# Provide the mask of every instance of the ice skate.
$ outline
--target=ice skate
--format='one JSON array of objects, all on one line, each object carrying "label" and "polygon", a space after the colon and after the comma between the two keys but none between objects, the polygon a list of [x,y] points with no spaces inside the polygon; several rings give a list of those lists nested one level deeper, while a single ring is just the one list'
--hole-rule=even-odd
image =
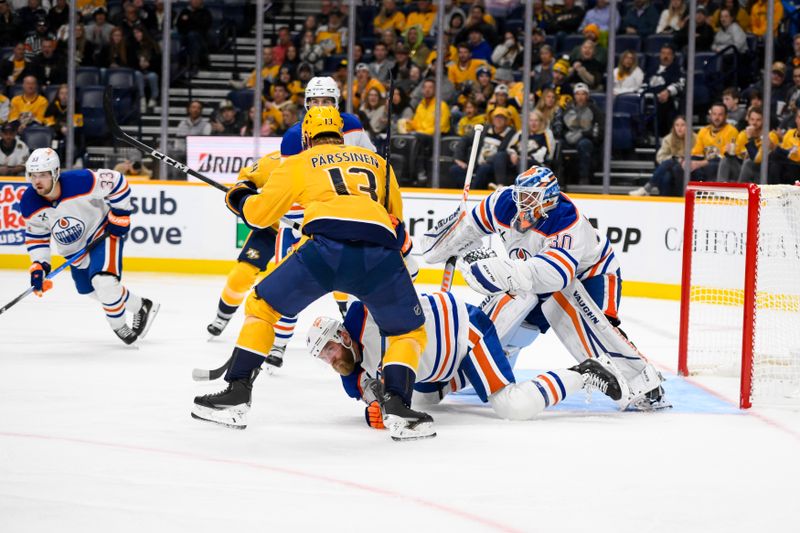
[{"label": "ice skate", "polygon": [[230,317],[225,318],[218,315],[207,327],[208,332],[212,337],[216,337],[220,335],[224,330],[230,321]]},{"label": "ice skate", "polygon": [[130,345],[134,343],[138,339],[138,335],[131,328],[126,325],[124,325],[119,328],[115,329],[114,332],[126,345]]},{"label": "ice skate", "polygon": [[622,393],[619,383],[615,376],[600,363],[593,359],[586,359],[585,361],[569,369],[582,375],[584,383],[584,390],[590,395],[592,391],[597,390],[616,401],[621,399]]},{"label": "ice skate", "polygon": [[646,393],[642,397],[631,402],[626,409],[628,411],[651,411],[672,408],[672,404],[664,398],[664,391],[663,387],[660,386]]},{"label": "ice skate", "polygon": [[191,414],[193,418],[214,423],[235,429],[245,429],[247,425],[246,415],[250,408],[251,402],[252,382],[251,377],[230,382],[227,388],[219,392],[195,397]]},{"label": "ice skate", "polygon": [[283,358],[285,351],[285,347],[273,346],[269,353],[265,359],[265,363],[263,367],[271,376],[277,369],[282,367],[283,363]]},{"label": "ice skate", "polygon": [[396,441],[405,441],[432,438],[436,436],[432,417],[426,413],[415,411],[406,406],[400,396],[388,392],[383,398],[381,404],[384,426],[389,430],[391,438]]},{"label": "ice skate", "polygon": [[132,322],[132,329],[139,339],[143,339],[147,334],[160,308],[160,304],[154,302],[146,298],[142,298],[142,304],[140,309],[134,316]]}]

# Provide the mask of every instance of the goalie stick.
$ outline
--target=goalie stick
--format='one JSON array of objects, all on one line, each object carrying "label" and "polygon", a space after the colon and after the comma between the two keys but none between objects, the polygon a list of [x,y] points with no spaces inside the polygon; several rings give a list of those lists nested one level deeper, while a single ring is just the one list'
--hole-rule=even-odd
[{"label": "goalie stick", "polygon": [[[474,129],[474,134],[463,190],[461,202],[459,206],[459,221],[454,224],[453,229],[466,215],[466,206],[476,159],[478,147],[483,129],[483,125],[476,125]],[[457,257],[453,256],[447,260],[444,268],[441,286],[441,290],[446,292],[451,290]]]},{"label": "goalie stick", "polygon": [[[51,272],[44,278],[48,280],[51,279],[71,265],[79,258],[92,250],[110,234],[104,233],[99,237],[93,241],[83,249],[75,253],[72,258],[68,260]],[[0,314],[5,312],[34,291],[33,287],[30,287],[0,309]]]},{"label": "goalie stick", "polygon": [[[189,176],[191,176],[223,192],[227,193],[230,188],[190,168],[184,163],[180,162],[132,137],[122,130],[117,121],[113,111],[113,87],[109,85],[105,88],[103,104],[108,126],[112,137],[133,147],[154,158],[167,164]],[[285,217],[281,217],[281,221],[290,227],[294,230],[301,231],[301,225]],[[271,232],[276,233],[274,229],[266,228]]]}]

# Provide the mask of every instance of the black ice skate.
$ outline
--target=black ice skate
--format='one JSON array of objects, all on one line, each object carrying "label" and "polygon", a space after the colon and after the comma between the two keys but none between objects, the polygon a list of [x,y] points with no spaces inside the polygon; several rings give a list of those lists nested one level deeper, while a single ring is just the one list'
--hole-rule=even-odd
[{"label": "black ice skate", "polygon": [[391,438],[396,441],[405,441],[432,438],[436,436],[432,417],[426,413],[415,411],[406,406],[400,396],[387,392],[382,399],[381,404],[384,426],[389,430]]},{"label": "black ice skate", "polygon": [[139,339],[143,339],[148,332],[160,308],[160,304],[152,302],[152,301],[146,298],[142,298],[142,304],[140,310],[133,316],[132,326],[133,332],[137,335]]},{"label": "black ice skate", "polygon": [[218,315],[207,327],[207,332],[213,336],[219,336],[226,327],[230,321],[231,317],[226,318]]},{"label": "black ice skate", "polygon": [[234,381],[229,383],[227,388],[217,393],[195,397],[191,414],[193,418],[210,422],[236,429],[245,429],[247,425],[246,416],[251,404],[252,381],[249,377]]},{"label": "black ice skate", "polygon": [[569,370],[580,373],[584,381],[584,389],[589,393],[594,390],[598,390],[612,399],[616,401],[621,399],[622,393],[619,383],[615,376],[599,362],[593,359],[587,359],[580,364],[570,368]]},{"label": "black ice skate", "polygon": [[283,358],[285,350],[285,347],[281,347],[273,346],[269,353],[265,359],[265,369],[271,374],[283,365]]},{"label": "black ice skate", "polygon": [[138,339],[138,335],[129,327],[125,325],[121,327],[114,330],[115,334],[127,345],[131,345],[133,343]]}]

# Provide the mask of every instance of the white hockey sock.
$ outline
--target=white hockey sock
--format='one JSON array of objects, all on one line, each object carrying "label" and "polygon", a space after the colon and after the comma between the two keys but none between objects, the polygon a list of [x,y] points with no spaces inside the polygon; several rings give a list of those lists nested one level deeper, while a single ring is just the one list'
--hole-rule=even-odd
[{"label": "white hockey sock", "polygon": [[579,373],[569,370],[563,369],[544,372],[532,380],[537,390],[542,396],[545,402],[546,407],[551,407],[564,400],[568,395],[583,389],[583,378]]},{"label": "white hockey sock", "polygon": [[273,347],[278,349],[284,351],[293,335],[297,320],[297,317],[292,317],[282,316],[274,326],[275,338]]},{"label": "white hockey sock", "polygon": [[115,276],[98,274],[92,278],[92,284],[95,290],[96,297],[101,303],[109,323],[114,330],[126,325],[125,314],[128,309],[135,313],[141,306],[141,298],[130,293]]}]

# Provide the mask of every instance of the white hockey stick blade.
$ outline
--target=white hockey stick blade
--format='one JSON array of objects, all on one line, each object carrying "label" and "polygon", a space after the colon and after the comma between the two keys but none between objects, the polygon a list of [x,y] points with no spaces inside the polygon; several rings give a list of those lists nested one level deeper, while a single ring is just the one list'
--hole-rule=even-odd
[{"label": "white hockey stick blade", "polygon": [[210,381],[210,371],[206,369],[194,368],[192,372],[192,379],[195,381]]}]

